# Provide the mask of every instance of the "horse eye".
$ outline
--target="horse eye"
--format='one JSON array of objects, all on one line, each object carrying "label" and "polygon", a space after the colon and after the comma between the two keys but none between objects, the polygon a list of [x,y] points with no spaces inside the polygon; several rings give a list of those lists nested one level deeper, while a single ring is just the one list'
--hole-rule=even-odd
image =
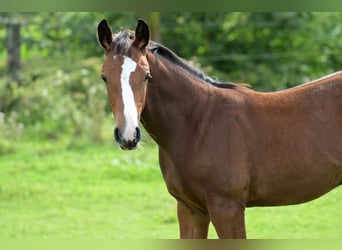
[{"label": "horse eye", "polygon": [[152,78],[152,76],[149,71],[148,71],[145,76],[144,81],[146,83],[148,83]]},{"label": "horse eye", "polygon": [[101,79],[106,83],[107,83],[107,78],[103,75],[101,75]]}]

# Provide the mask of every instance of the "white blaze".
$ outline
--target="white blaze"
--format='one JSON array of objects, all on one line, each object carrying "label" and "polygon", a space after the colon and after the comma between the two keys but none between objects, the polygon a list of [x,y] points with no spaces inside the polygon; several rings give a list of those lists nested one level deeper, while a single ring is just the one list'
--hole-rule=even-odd
[{"label": "white blaze", "polygon": [[135,61],[128,57],[123,56],[124,61],[122,65],[122,70],[120,79],[121,83],[122,96],[124,111],[125,123],[125,127],[122,135],[124,139],[129,140],[133,140],[136,127],[138,127],[137,112],[134,96],[131,86],[129,81],[131,73],[135,71],[137,65]]}]

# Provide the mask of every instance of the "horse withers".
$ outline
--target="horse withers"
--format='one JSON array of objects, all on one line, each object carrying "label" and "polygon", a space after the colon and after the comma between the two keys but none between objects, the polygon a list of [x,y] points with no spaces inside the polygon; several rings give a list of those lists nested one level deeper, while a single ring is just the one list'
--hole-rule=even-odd
[{"label": "horse withers", "polygon": [[169,49],[162,45],[150,40],[149,24],[139,19],[135,32],[128,30],[113,34],[105,19],[98,24],[98,40],[104,49],[106,56],[102,70],[102,78],[105,82],[110,103],[116,122],[114,137],[122,149],[130,150],[137,147],[141,136],[139,126],[139,120],[159,146],[159,159],[161,170],[169,192],[176,198],[178,206],[177,211],[181,238],[206,238],[210,221],[214,226],[219,238],[246,238],[244,212],[246,207],[288,205],[306,202],[321,196],[342,183],[342,73],[338,72],[287,90],[269,93],[261,93],[237,84],[218,82],[189,65]]}]

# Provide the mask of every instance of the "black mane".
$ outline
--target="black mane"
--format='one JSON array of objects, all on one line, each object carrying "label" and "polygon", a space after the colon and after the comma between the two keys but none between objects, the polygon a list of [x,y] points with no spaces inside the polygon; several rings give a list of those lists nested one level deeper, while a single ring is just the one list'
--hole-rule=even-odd
[{"label": "black mane", "polygon": [[[191,66],[184,61],[173,52],[169,49],[160,44],[153,41],[150,41],[148,48],[154,55],[158,55],[166,59],[172,63],[177,65],[181,67],[192,74],[196,76],[200,79],[209,84],[220,88],[224,88],[231,89],[236,87],[236,84],[217,81],[206,75],[202,71]],[[134,40],[134,33],[131,31],[122,31],[113,36],[113,40],[111,45],[113,50],[118,54],[125,54],[129,53],[129,49],[131,45],[131,41]]]},{"label": "black mane", "polygon": [[148,48],[154,55],[158,55],[179,66],[211,85],[221,88],[226,88],[231,89],[237,86],[236,84],[230,83],[221,82],[217,81],[206,75],[200,70],[193,67],[186,63],[173,52],[169,49],[155,42],[150,42]]}]

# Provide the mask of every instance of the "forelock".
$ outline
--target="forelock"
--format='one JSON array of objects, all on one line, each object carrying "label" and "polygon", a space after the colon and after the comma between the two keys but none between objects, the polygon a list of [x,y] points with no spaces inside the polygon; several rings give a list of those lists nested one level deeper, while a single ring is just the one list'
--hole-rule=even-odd
[{"label": "forelock", "polygon": [[114,34],[112,45],[111,44],[113,51],[114,49],[115,54],[119,55],[123,55],[127,54],[131,45],[131,43],[130,39],[133,39],[133,35],[131,32],[127,31],[122,31],[115,35]]}]

